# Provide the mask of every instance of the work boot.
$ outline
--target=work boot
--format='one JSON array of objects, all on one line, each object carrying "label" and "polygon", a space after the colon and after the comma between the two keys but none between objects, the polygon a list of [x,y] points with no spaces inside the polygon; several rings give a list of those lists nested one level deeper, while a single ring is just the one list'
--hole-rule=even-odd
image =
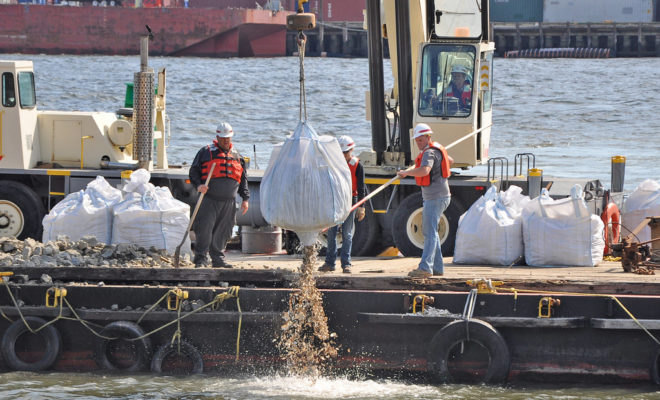
[{"label": "work boot", "polygon": [[408,277],[415,278],[428,278],[434,275],[430,272],[425,271],[420,269],[416,269],[408,273]]},{"label": "work boot", "polygon": [[343,273],[349,274],[352,273],[351,267],[353,266],[351,264],[347,264],[349,265],[342,266]]},{"label": "work boot", "polygon": [[223,260],[219,260],[219,261],[213,263],[213,268],[233,268],[233,265],[228,263],[227,262]]},{"label": "work boot", "polygon": [[326,262],[317,270],[320,272],[330,272],[335,271],[335,266],[330,264]]}]

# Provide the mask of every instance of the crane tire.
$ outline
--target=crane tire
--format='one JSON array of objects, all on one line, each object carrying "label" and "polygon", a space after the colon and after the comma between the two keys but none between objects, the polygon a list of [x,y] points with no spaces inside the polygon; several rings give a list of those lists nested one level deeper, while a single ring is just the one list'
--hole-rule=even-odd
[{"label": "crane tire", "polygon": [[432,339],[428,356],[429,364],[429,370],[435,378],[443,382],[452,382],[453,378],[449,370],[448,361],[451,350],[458,344],[464,341],[474,341],[483,347],[488,351],[489,363],[487,371],[482,379],[482,383],[500,383],[505,382],[509,374],[510,362],[510,356],[507,344],[499,332],[486,322],[476,319],[468,320],[456,320],[448,324],[438,331]]},{"label": "crane tire", "polygon": [[[193,366],[189,374],[199,374],[203,373],[203,360],[201,354],[198,349],[191,344],[185,341],[181,341],[180,344],[181,354],[187,357],[192,362]],[[169,356],[177,353],[179,348],[177,344],[165,343],[156,350],[151,362],[151,371],[155,373],[162,373],[162,365],[165,359]]]},{"label": "crane tire", "polygon": [[[12,370],[25,371],[41,371],[46,370],[53,365],[59,355],[62,344],[61,336],[57,328],[52,325],[47,326],[36,333],[42,337],[45,342],[46,347],[44,351],[44,355],[38,360],[34,362],[27,362],[19,358],[16,352],[16,344],[18,340],[22,335],[27,333],[32,334],[26,326],[23,320],[15,320],[7,329],[3,335],[0,344],[0,350],[7,366]],[[35,329],[42,326],[47,323],[44,319],[33,316],[26,316],[24,318],[31,328]]]},{"label": "crane tire", "polygon": [[[423,205],[423,201],[421,192],[416,192],[406,197],[395,210],[392,220],[391,232],[395,245],[405,257],[418,257],[422,255],[423,247],[423,237],[421,219]],[[452,256],[454,252],[456,234],[460,217],[464,211],[462,204],[454,197],[452,197],[450,204],[441,217],[439,222],[441,247],[443,257]]]},{"label": "crane tire", "polygon": [[[149,337],[145,337],[132,342],[135,343],[135,354],[137,358],[134,363],[127,367],[122,367],[114,364],[110,359],[108,353],[108,348],[111,340],[99,338],[96,348],[96,361],[99,367],[108,370],[120,370],[126,372],[136,372],[146,369],[151,358],[152,350],[152,345]],[[144,332],[140,326],[135,323],[127,321],[113,321],[104,327],[100,334],[106,337],[114,337],[118,339],[134,339],[143,336]]]},{"label": "crane tire", "polygon": [[41,240],[43,231],[42,220],[45,214],[45,208],[40,198],[31,188],[24,184],[19,182],[8,180],[0,180],[0,216],[4,216],[0,226],[0,236],[14,236],[21,240],[30,237],[37,240]]},{"label": "crane tire", "polygon": [[352,256],[368,256],[375,255],[372,250],[378,238],[380,229],[376,215],[367,207],[365,217],[362,221],[355,220],[355,229],[352,246],[351,253]]}]

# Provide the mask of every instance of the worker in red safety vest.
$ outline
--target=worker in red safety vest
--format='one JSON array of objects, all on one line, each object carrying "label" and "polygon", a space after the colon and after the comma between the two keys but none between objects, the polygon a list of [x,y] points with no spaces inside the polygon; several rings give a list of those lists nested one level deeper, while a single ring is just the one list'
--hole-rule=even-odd
[{"label": "worker in red safety vest", "polygon": [[461,65],[454,65],[451,70],[451,80],[445,93],[447,97],[453,97],[458,99],[459,108],[464,109],[469,109],[471,105],[471,101],[472,91],[470,85],[466,82],[467,74],[467,68]]},{"label": "worker in red safety vest", "polygon": [[409,276],[419,278],[427,278],[433,275],[443,275],[444,267],[439,237],[437,229],[440,218],[449,205],[451,198],[448,179],[451,174],[450,168],[453,163],[452,157],[448,155],[444,147],[438,143],[433,141],[431,137],[433,132],[427,124],[419,123],[415,128],[413,137],[420,152],[415,161],[415,168],[409,171],[399,171],[398,176],[402,177],[411,176],[415,177],[416,183],[421,187],[423,203],[422,221],[424,240],[424,248],[418,268],[410,272]]},{"label": "worker in red safety vest", "polygon": [[[223,122],[216,128],[216,137],[212,144],[203,147],[199,150],[192,163],[189,174],[190,180],[199,193],[205,194],[192,227],[196,237],[194,262],[196,267],[207,266],[207,253],[209,253],[212,267],[219,267],[232,268],[227,262],[224,253],[227,242],[231,237],[236,218],[236,194],[242,197],[241,211],[244,215],[248,210],[249,193],[244,159],[234,147],[232,143],[234,132],[229,123]],[[215,164],[208,186],[204,184],[213,164]]]},{"label": "worker in red safety vest", "polygon": [[[355,144],[351,137],[345,135],[339,137],[338,141],[351,173],[352,195],[352,203],[362,200],[366,195],[366,187],[364,181],[364,170],[358,158],[352,155]],[[351,212],[341,225],[342,233],[342,244],[340,254],[341,266],[344,273],[351,273],[351,259],[352,241],[354,230],[354,218],[361,222],[365,217],[366,213],[365,207],[358,207],[355,211]],[[335,264],[337,256],[337,252],[336,237],[339,229],[339,225],[328,228],[327,235],[327,244],[325,262],[318,270],[322,272],[330,272],[335,270]]]}]

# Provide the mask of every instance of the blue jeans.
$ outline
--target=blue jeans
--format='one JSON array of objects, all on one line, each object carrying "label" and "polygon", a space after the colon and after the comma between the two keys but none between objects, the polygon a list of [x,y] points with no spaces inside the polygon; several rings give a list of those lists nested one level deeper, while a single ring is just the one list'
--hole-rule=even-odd
[{"label": "blue jeans", "polygon": [[428,272],[439,274],[444,273],[444,265],[439,237],[437,229],[440,218],[449,205],[451,197],[443,197],[435,199],[423,201],[423,209],[422,218],[424,241],[424,246],[422,256],[419,265],[419,269]]},{"label": "blue jeans", "polygon": [[[346,219],[341,225],[342,231],[341,263],[342,268],[351,265],[351,256],[352,242],[354,231],[354,223],[355,211],[352,211]],[[337,249],[336,238],[339,227],[339,224],[328,229],[327,234],[327,247],[325,261],[328,264],[334,266],[337,258]]]}]

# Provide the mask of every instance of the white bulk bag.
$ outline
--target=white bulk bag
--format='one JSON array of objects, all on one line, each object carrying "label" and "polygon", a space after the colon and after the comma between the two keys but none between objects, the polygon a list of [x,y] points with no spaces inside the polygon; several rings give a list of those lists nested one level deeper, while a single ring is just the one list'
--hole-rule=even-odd
[{"label": "white bulk bag", "polygon": [[524,248],[526,263],[531,266],[595,266],[602,260],[605,243],[603,237],[603,231],[604,225],[599,216],[590,213],[584,200],[582,190],[578,184],[572,188],[570,197],[557,200],[552,200],[544,189],[542,195],[528,203],[522,211]]},{"label": "white bulk bag", "polygon": [[507,191],[498,193],[495,187],[491,186],[485,194],[481,197],[460,217],[457,232],[453,262],[459,264],[481,264],[510,265],[523,255],[522,222],[520,215],[523,207],[529,200],[528,196],[522,195],[522,189],[517,186],[511,186]]},{"label": "white bulk bag", "polygon": [[122,200],[122,194],[120,190],[112,187],[102,176],[97,176],[95,180],[91,181],[84,190],[69,194],[52,208],[42,221],[43,229],[42,241],[45,243],[56,240],[58,235],[65,235],[75,242],[85,236],[94,236],[101,243],[111,243],[112,227],[112,207]]},{"label": "white bulk bag", "polygon": [[295,231],[299,237],[303,246],[313,245],[316,240],[318,232],[325,228],[340,224],[348,216],[352,201],[351,194],[352,187],[350,171],[336,139],[331,136],[319,136],[307,122],[301,121],[291,136],[282,144],[274,148],[260,187],[260,197],[261,211],[266,221],[272,225]]},{"label": "white bulk bag", "polygon": [[[114,206],[114,216],[112,244],[127,243],[136,244],[147,249],[153,247],[173,252],[181,242],[189,222],[190,206],[174,198],[168,187],[156,187],[148,181],[151,175],[145,170],[138,170],[131,175],[131,179],[123,188],[130,191],[124,194],[124,201]],[[190,241],[188,237],[180,249],[182,254],[191,254]]]},{"label": "white bulk bag", "polygon": [[[651,216],[660,216],[660,183],[649,179],[641,183],[627,199],[624,205],[624,211],[622,214],[622,224],[628,229],[621,229],[622,238],[626,236],[640,224],[644,218]],[[651,238],[650,228],[646,225],[637,235],[637,239],[641,242],[649,241]],[[655,247],[659,247],[656,243]],[[650,246],[653,247],[653,242]]]}]

